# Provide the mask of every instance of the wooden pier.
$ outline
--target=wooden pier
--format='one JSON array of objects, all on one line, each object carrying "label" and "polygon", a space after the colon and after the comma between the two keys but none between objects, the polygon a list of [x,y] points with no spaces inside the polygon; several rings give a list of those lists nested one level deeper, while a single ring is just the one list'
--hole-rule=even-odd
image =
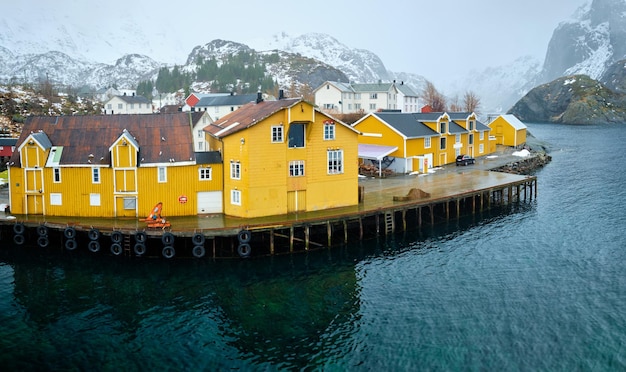
[{"label": "wooden pier", "polygon": [[498,207],[531,201],[537,194],[537,177],[464,168],[442,174],[406,175],[384,178],[366,178],[359,181],[360,202],[357,206],[258,218],[242,219],[219,215],[207,215],[168,218],[172,225],[171,229],[148,229],[140,219],[111,219],[55,217],[34,215],[17,216],[13,219],[0,218],[0,241],[10,241],[15,245],[29,245],[39,249],[51,246],[60,246],[68,250],[83,250],[90,254],[108,254],[131,257],[162,256],[166,257],[225,258],[271,255],[308,251],[413,229],[418,229],[425,225],[433,225]]}]

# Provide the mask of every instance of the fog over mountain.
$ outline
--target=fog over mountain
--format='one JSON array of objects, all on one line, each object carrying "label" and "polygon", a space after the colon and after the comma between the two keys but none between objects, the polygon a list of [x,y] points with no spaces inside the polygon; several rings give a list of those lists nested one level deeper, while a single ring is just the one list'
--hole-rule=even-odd
[{"label": "fog over mountain", "polygon": [[[172,33],[181,31],[157,27],[146,29],[137,28],[130,17],[122,15],[110,18],[116,31],[103,32],[90,26],[89,20],[70,22],[68,17],[51,22],[44,11],[36,15],[20,14],[0,14],[0,83],[38,82],[47,79],[59,85],[105,87],[115,84],[120,87],[134,87],[140,80],[153,79],[161,66],[177,64],[189,68],[193,67],[193,54],[214,43],[208,40],[205,44],[183,50],[183,46],[172,42]],[[586,74],[593,78],[599,78],[613,62],[626,58],[626,2],[622,0],[595,0],[580,8],[571,18],[562,22],[554,31],[543,62],[528,56],[511,56],[511,61],[505,65],[472,70],[469,74],[452,78],[448,82],[434,83],[448,97],[461,97],[470,90],[481,96],[483,112],[504,112],[533,87],[561,76],[572,74]],[[240,48],[260,52],[280,51],[281,59],[279,65],[267,66],[280,84],[289,84],[294,81],[305,79],[312,74],[304,71],[324,70],[307,83],[317,83],[322,78],[334,77],[356,82],[403,81],[412,86],[419,92],[429,77],[420,75],[418,71],[389,71],[385,66],[384,57],[367,50],[349,47],[336,36],[323,33],[310,33],[292,36],[284,32],[250,46],[232,39],[232,43]],[[298,55],[309,57],[307,69],[301,70],[294,68]],[[107,7],[94,2],[94,14],[107,14]],[[44,25],[37,34],[31,33],[33,24]],[[425,53],[423,58],[437,58],[431,53]],[[119,57],[115,60],[105,57],[116,53]],[[319,62],[315,67],[311,59]],[[446,58],[456,58],[453,53]]]}]

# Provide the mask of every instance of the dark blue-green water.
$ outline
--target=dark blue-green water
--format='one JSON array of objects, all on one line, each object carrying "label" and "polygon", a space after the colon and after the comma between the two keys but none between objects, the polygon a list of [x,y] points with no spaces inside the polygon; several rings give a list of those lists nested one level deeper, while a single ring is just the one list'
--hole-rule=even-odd
[{"label": "dark blue-green water", "polygon": [[303,255],[213,262],[209,260],[129,260],[112,257],[103,260],[60,253],[25,255],[14,249],[0,249],[0,365],[3,370],[180,370],[199,371],[230,370],[419,371],[423,370],[540,371],[626,371],[626,126],[578,126],[529,124],[531,133],[552,145],[552,163],[538,172],[538,198],[505,212],[465,218],[447,225]]}]

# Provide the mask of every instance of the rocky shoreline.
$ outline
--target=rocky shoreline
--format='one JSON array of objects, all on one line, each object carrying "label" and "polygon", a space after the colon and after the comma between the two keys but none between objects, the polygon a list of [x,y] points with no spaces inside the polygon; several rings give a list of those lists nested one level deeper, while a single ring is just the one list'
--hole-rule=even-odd
[{"label": "rocky shoreline", "polygon": [[551,156],[544,151],[539,151],[531,156],[514,162],[508,163],[502,166],[490,170],[500,172],[523,175],[530,175],[538,169],[543,167],[548,164],[552,160]]}]

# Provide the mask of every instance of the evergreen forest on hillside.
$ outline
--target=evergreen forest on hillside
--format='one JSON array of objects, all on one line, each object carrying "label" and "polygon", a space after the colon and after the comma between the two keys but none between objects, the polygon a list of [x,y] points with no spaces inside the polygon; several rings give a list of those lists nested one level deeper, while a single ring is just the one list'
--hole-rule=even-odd
[{"label": "evergreen forest on hillside", "polygon": [[161,92],[173,92],[183,88],[187,96],[192,82],[204,82],[209,83],[212,92],[234,92],[238,94],[254,93],[258,91],[275,91],[276,82],[270,77],[266,76],[266,63],[275,63],[280,60],[278,54],[263,55],[247,52],[240,52],[236,54],[227,55],[220,60],[213,57],[206,59],[198,54],[195,63],[197,67],[194,72],[185,72],[178,66],[160,68],[155,83],[150,80],[140,82],[137,87],[137,94],[151,99],[154,88]]}]

